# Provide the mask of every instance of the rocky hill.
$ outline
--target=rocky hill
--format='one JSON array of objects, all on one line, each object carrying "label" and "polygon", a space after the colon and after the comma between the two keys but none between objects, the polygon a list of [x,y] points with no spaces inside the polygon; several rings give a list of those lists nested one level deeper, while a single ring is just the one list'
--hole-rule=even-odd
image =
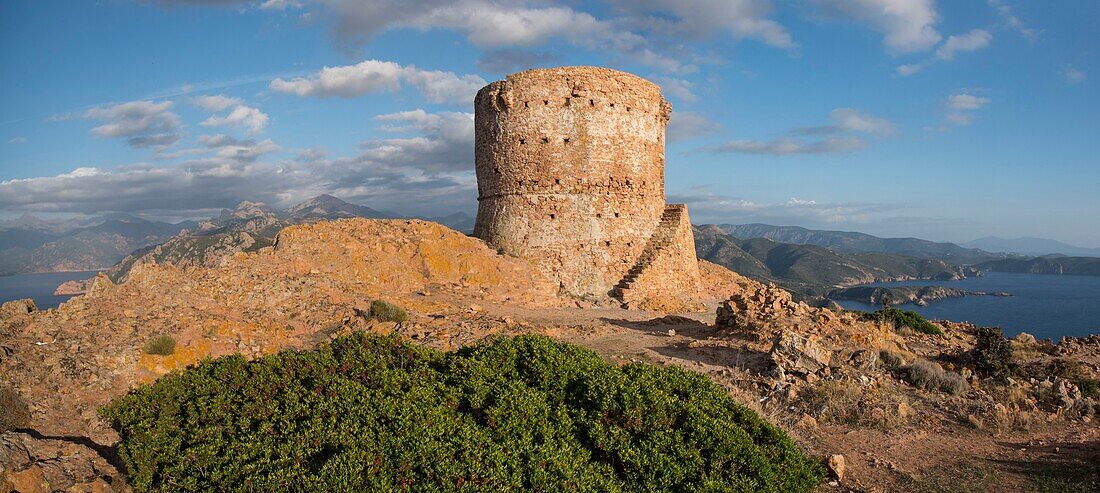
[{"label": "rocky hill", "polygon": [[725,233],[722,228],[715,226],[701,226],[694,229],[698,257],[710,261],[757,280],[776,283],[806,298],[822,297],[835,287],[873,282],[921,279],[959,279],[980,274],[977,269],[965,267],[940,260],[883,253],[843,253],[813,245],[801,245],[782,243],[763,238],[739,239]]},{"label": "rocky hill", "polygon": [[725,233],[739,239],[765,238],[782,243],[819,246],[843,253],[889,253],[927,259],[937,259],[956,264],[972,264],[995,259],[1004,258],[1005,254],[997,254],[971,247],[963,247],[953,243],[943,242],[934,242],[917,238],[883,238],[863,233],[821,230],[813,230],[795,226],[780,226],[755,223],[739,225],[723,224],[715,226]]},{"label": "rocky hill", "polygon": [[923,306],[930,302],[943,299],[967,296],[1012,296],[1006,292],[980,292],[940,286],[901,286],[887,287],[857,286],[851,287],[834,289],[827,294],[828,299],[839,300],[850,300],[859,301],[873,305],[881,305],[885,299],[892,305],[897,305],[911,303]]},{"label": "rocky hill", "polygon": [[[437,224],[420,221],[349,219],[287,226],[270,246],[232,254],[214,267],[183,268],[151,263],[138,265],[121,285],[99,276],[86,295],[41,313],[25,300],[0,306],[0,390],[7,401],[27,406],[14,431],[0,430],[0,487],[23,491],[126,491],[127,476],[115,450],[119,437],[96,410],[134,387],[206,358],[239,353],[250,359],[285,349],[306,349],[352,329],[388,334],[431,347],[450,350],[497,334],[539,333],[594,349],[608,361],[625,365],[635,362],[677,366],[700,372],[729,391],[735,399],[789,431],[809,454],[830,459],[835,480],[845,488],[870,491],[928,491],[929,480],[945,491],[956,491],[972,482],[973,457],[990,457],[982,489],[1025,490],[1033,483],[1021,464],[1047,472],[1069,467],[1075,474],[1056,476],[1090,488],[1097,485],[1087,466],[1094,461],[1087,448],[1100,438],[1092,419],[1095,400],[1088,385],[1098,377],[1100,340],[1069,340],[1058,345],[1022,338],[1011,343],[1019,373],[1008,379],[987,373],[971,354],[977,348],[975,327],[941,322],[943,337],[917,333],[857,314],[809,307],[774,285],[764,285],[702,260],[703,290],[722,303],[711,303],[707,311],[675,315],[593,306],[583,301],[558,297],[558,289],[522,259],[499,255],[480,241]],[[373,301],[382,299],[407,309],[408,321],[398,322],[375,318]]]}]

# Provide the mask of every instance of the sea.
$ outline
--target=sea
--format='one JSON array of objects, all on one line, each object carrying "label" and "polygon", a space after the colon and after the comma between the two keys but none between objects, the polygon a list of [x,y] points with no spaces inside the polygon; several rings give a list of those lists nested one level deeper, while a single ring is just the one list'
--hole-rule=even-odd
[{"label": "sea", "polygon": [[53,292],[64,281],[87,279],[95,276],[100,271],[75,271],[73,272],[58,272],[21,274],[9,276],[0,276],[0,303],[18,299],[31,298],[40,310],[55,308],[72,296],[54,296]]},{"label": "sea", "polygon": [[[1082,276],[987,272],[984,276],[955,281],[912,281],[873,283],[865,286],[914,286],[934,285],[984,292],[1005,291],[1013,295],[1009,297],[985,296],[969,296],[933,301],[922,307],[912,304],[898,305],[897,308],[919,312],[924,318],[957,321],[966,321],[982,326],[1000,326],[1009,337],[1025,331],[1041,339],[1059,340],[1064,336],[1084,336],[1100,333],[1100,276]],[[881,307],[857,301],[837,301],[847,309],[872,311]]]}]

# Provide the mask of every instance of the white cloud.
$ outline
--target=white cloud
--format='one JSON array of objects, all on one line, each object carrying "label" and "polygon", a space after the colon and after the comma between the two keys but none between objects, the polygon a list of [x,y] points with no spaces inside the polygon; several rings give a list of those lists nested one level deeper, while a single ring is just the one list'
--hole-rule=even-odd
[{"label": "white cloud", "polygon": [[991,98],[987,97],[977,96],[967,93],[959,93],[948,96],[945,106],[951,111],[947,116],[947,122],[952,125],[961,126],[968,125],[973,122],[974,118],[972,113],[986,106],[991,103]]},{"label": "white cloud", "polygon": [[866,142],[856,137],[829,137],[814,141],[805,141],[787,137],[773,140],[736,140],[730,141],[708,150],[714,153],[738,153],[780,155],[803,154],[820,154],[848,152],[866,147]]},{"label": "white cloud", "polygon": [[669,77],[660,77],[655,80],[660,86],[663,92],[688,103],[693,103],[698,102],[699,98],[694,94],[693,89],[695,84],[686,80]]},{"label": "white cloud", "polygon": [[994,9],[1000,18],[1004,25],[1019,32],[1028,40],[1034,41],[1038,38],[1041,31],[1026,27],[1023,23],[1014,13],[1011,7],[1005,4],[1000,0],[987,0],[990,7]]},{"label": "white cloud", "polygon": [[23,136],[18,136],[12,138],[7,141],[8,144],[22,144],[28,142],[27,138]]},{"label": "white cloud", "polygon": [[901,53],[908,53],[928,50],[939,42],[942,38],[935,26],[940,19],[933,0],[811,0],[816,4],[830,14],[843,16],[867,24],[876,30],[885,34],[884,42],[891,50]]},{"label": "white cloud", "polygon": [[957,52],[964,52],[975,51],[989,46],[993,36],[987,31],[980,29],[975,29],[963,35],[951,35],[936,51],[935,57],[940,60],[953,60]]},{"label": "white cloud", "polygon": [[319,73],[309,77],[302,77],[286,80],[279,78],[271,82],[270,88],[275,91],[306,96],[351,98],[368,93],[398,91],[404,83],[417,88],[429,102],[471,103],[477,90],[488,83],[477,75],[459,76],[451,72],[427,71],[386,61],[368,60],[355,65],[323,68]]},{"label": "white cloud", "polygon": [[888,120],[870,115],[851,108],[837,108],[830,112],[829,118],[841,129],[857,132],[873,134],[892,134],[894,131],[894,125]]},{"label": "white cloud", "polygon": [[870,224],[876,221],[888,220],[885,215],[900,208],[896,205],[852,202],[846,203],[820,202],[816,200],[807,200],[794,197],[782,202],[760,202],[741,198],[705,192],[706,187],[687,193],[670,192],[668,199],[672,202],[689,204],[693,219],[699,223],[724,223],[741,224],[756,223],[779,224],[796,224],[811,228],[820,227],[834,228],[843,224],[858,225]]},{"label": "white cloud", "polygon": [[933,56],[917,63],[900,65],[895,69],[899,75],[906,76],[914,74],[939,61],[953,61],[958,53],[974,51],[988,47],[992,40],[992,36],[988,31],[981,29],[974,29],[965,34],[949,36],[947,40],[937,48]]},{"label": "white cloud", "polygon": [[967,93],[951,94],[947,100],[947,107],[954,110],[975,110],[983,107],[991,102],[991,98],[976,96]]},{"label": "white cloud", "polygon": [[1077,84],[1082,82],[1086,79],[1086,75],[1084,72],[1073,67],[1067,66],[1060,70],[1058,73],[1066,83],[1073,84]]},{"label": "white cloud", "polygon": [[191,99],[195,105],[211,113],[219,112],[232,108],[228,114],[221,116],[211,116],[200,124],[206,126],[219,126],[242,127],[251,135],[257,134],[263,131],[270,117],[257,108],[245,105],[243,100],[222,95],[205,95]]},{"label": "white cloud", "polygon": [[211,113],[223,111],[228,108],[244,104],[241,99],[229,97],[222,95],[206,95],[193,98],[192,101],[195,105]]},{"label": "white cloud", "polygon": [[256,134],[262,131],[267,124],[268,120],[268,115],[256,108],[240,105],[234,108],[230,113],[224,116],[211,116],[200,124],[207,126],[237,126],[244,127],[249,134]]},{"label": "white cloud", "polygon": [[104,124],[91,129],[91,133],[101,138],[126,138],[132,147],[164,147],[172,145],[180,139],[178,132],[181,126],[180,117],[170,110],[173,104],[170,100],[158,103],[150,101],[133,101],[105,107],[98,107],[87,110],[81,117],[88,119],[105,120]]}]

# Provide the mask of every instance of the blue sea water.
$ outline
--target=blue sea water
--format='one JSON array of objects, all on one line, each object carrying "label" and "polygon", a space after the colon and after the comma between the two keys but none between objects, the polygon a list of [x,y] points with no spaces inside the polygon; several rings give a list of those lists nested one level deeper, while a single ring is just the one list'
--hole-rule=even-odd
[{"label": "blue sea water", "polygon": [[[934,301],[923,307],[911,304],[901,305],[897,308],[915,311],[927,318],[971,322],[981,326],[1000,326],[1010,336],[1025,331],[1041,339],[1048,338],[1057,341],[1064,336],[1083,336],[1100,333],[1100,277],[1090,276],[1048,275],[988,272],[984,276],[956,281],[911,281],[867,284],[873,286],[938,285],[972,291],[1007,291],[1013,297],[971,296]],[[856,301],[838,301],[844,308],[871,311],[880,307]]]},{"label": "blue sea water", "polygon": [[74,272],[36,273],[7,276],[0,276],[0,303],[18,299],[31,298],[40,310],[55,308],[72,296],[54,296],[53,291],[64,281],[87,279],[95,276],[98,271]]}]

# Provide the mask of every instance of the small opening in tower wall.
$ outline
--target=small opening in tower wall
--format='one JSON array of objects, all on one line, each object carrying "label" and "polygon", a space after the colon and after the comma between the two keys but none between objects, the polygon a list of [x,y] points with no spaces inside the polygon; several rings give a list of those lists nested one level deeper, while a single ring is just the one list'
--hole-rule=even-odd
[{"label": "small opening in tower wall", "polygon": [[615,107],[615,103],[611,102],[609,106],[611,107]]},{"label": "small opening in tower wall", "polygon": [[597,213],[596,216],[598,218],[602,218],[602,214],[601,213]]},{"label": "small opening in tower wall", "polygon": [[528,101],[524,101],[524,106],[525,108],[529,107],[529,103]]},{"label": "small opening in tower wall", "polygon": [[500,168],[495,166],[494,171],[496,174],[500,174],[501,172]]},{"label": "small opening in tower wall", "polygon": [[555,183],[556,185],[560,185],[561,184],[561,180],[559,179],[555,179]]},{"label": "small opening in tower wall", "polygon": [[628,112],[632,111],[631,110],[631,107],[627,107],[626,110]]},{"label": "small opening in tower wall", "polygon": [[594,98],[589,100],[590,106],[594,106],[595,104]]},{"label": "small opening in tower wall", "polygon": [[519,138],[519,142],[521,145],[526,143],[526,139],[521,138],[520,140]]},{"label": "small opening in tower wall", "polygon": [[608,240],[606,241],[605,242],[605,246],[609,247],[611,246],[611,242],[612,241]]},{"label": "small opening in tower wall", "polygon": [[571,100],[571,98],[565,98],[565,106],[570,106]]},{"label": "small opening in tower wall", "polygon": [[551,219],[555,219],[556,217],[556,215],[554,214],[549,214],[549,218]]},{"label": "small opening in tower wall", "polygon": [[544,100],[544,105],[548,105],[549,104],[549,100]]},{"label": "small opening in tower wall", "polygon": [[563,139],[563,142],[566,144],[568,144],[570,141],[571,140],[567,137]]},{"label": "small opening in tower wall", "polygon": [[548,138],[544,137],[540,140],[542,140],[542,143],[548,143]]},{"label": "small opening in tower wall", "polygon": [[614,213],[614,217],[619,218],[621,216],[619,212],[615,212],[617,213]]}]

